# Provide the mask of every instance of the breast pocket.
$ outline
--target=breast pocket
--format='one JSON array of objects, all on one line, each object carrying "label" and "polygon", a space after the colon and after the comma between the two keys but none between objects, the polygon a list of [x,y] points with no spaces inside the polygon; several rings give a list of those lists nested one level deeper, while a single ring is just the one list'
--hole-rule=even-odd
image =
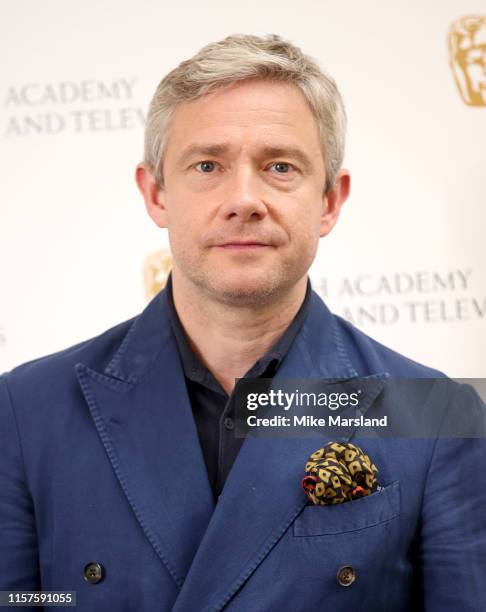
[{"label": "breast pocket", "polygon": [[398,480],[389,484],[378,491],[370,495],[352,501],[330,506],[311,505],[305,507],[301,514],[297,516],[293,524],[293,536],[302,537],[326,535],[333,535],[361,530],[391,521],[400,513],[400,484]]}]

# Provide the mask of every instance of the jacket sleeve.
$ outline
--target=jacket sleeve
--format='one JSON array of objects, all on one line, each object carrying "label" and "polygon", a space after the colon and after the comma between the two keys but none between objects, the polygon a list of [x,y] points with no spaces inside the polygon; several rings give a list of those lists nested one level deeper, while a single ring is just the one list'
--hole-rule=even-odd
[{"label": "jacket sleeve", "polygon": [[36,529],[33,503],[27,487],[20,437],[5,375],[0,378],[0,590],[41,590]]},{"label": "jacket sleeve", "polygon": [[[422,524],[419,551],[419,567],[423,610],[427,612],[440,612],[447,610],[473,611],[486,609],[486,480],[486,464],[485,405],[471,387],[457,385],[436,442],[425,486],[422,510]],[[473,435],[478,437],[463,437]]]}]

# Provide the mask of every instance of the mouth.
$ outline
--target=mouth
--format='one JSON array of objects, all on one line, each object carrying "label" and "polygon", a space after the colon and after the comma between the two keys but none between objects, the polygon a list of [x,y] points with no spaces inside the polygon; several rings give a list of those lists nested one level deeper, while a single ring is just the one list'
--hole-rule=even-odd
[{"label": "mouth", "polygon": [[215,246],[228,250],[242,250],[246,251],[251,250],[258,250],[264,248],[268,248],[272,245],[265,243],[260,242],[244,241],[235,241],[233,242],[229,242],[221,244]]}]

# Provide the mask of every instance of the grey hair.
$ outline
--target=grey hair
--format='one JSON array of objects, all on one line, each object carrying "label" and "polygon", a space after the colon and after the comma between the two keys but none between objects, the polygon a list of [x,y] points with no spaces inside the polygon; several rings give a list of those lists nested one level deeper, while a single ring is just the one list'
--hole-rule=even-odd
[{"label": "grey hair", "polygon": [[345,141],[346,115],[342,98],[333,79],[323,71],[314,59],[304,54],[300,49],[277,35],[260,36],[236,34],[205,46],[193,57],[182,62],[162,79],[155,92],[149,107],[145,131],[144,162],[153,172],[158,185],[163,185],[162,162],[170,119],[177,105],[182,102],[192,100],[221,87],[252,78],[258,78],[293,83],[302,91],[317,121],[326,171],[325,194],[334,187],[336,176],[343,162]]}]

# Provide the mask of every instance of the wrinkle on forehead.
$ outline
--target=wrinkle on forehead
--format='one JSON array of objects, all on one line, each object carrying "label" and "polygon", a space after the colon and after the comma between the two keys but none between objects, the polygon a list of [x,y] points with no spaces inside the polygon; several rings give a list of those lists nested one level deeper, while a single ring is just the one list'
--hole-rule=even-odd
[{"label": "wrinkle on forehead", "polygon": [[[257,122],[270,127],[273,125],[286,125],[290,126],[295,125],[295,120],[292,120],[292,114],[284,111],[267,110],[257,109],[247,109],[243,110],[223,110],[216,112],[209,111],[201,115],[200,122],[201,125],[215,121],[220,124],[226,121],[241,127],[251,127]],[[257,114],[260,120],[255,116]]]}]

